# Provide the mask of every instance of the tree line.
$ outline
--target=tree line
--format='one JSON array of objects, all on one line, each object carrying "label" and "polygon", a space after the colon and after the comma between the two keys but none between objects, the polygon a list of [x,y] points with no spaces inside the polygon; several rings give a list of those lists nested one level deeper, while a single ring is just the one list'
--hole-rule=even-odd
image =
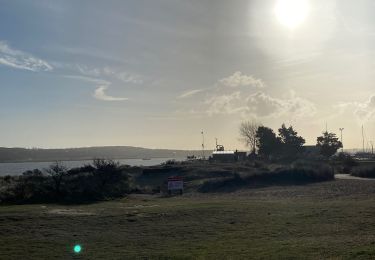
[{"label": "tree line", "polygon": [[[245,145],[249,147],[251,152],[250,156],[254,157],[258,157],[265,160],[277,160],[292,161],[304,156],[305,148],[305,139],[297,134],[299,133],[291,126],[288,127],[284,124],[279,128],[277,134],[270,128],[254,122],[246,121],[247,122],[242,122],[239,129],[241,138]],[[338,149],[343,147],[336,134],[327,131],[317,138],[316,148],[320,155],[327,159],[337,153]]]}]

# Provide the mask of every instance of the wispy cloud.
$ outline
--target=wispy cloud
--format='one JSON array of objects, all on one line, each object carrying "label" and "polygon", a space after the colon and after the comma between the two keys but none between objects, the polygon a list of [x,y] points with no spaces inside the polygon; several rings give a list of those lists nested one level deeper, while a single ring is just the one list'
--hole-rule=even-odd
[{"label": "wispy cloud", "polygon": [[204,89],[193,89],[195,90],[190,90],[183,93],[179,96],[176,98],[180,99],[187,98],[195,95],[196,94],[200,93],[204,91]]},{"label": "wispy cloud", "polygon": [[279,98],[273,97],[263,92],[258,92],[251,95],[246,98],[247,106],[247,111],[248,113],[258,117],[277,117],[285,115],[298,118],[305,117],[310,117],[315,115],[317,111],[316,105],[310,101],[301,97],[297,96],[294,92],[291,92],[291,96],[288,98]]},{"label": "wispy cloud", "polygon": [[238,91],[230,94],[220,95],[215,95],[204,101],[204,104],[207,105],[206,113],[210,115],[221,114],[232,114],[244,111],[247,108],[243,105],[240,105],[239,102],[241,98],[241,93]]},{"label": "wispy cloud", "polygon": [[[204,92],[217,93],[215,94],[224,93],[232,92],[234,88],[248,87],[248,90],[262,88],[267,87],[263,80],[255,77],[251,75],[246,75],[239,71],[236,71],[231,75],[222,79],[218,80],[218,82],[212,86],[204,89],[195,89],[189,90],[183,93],[176,98],[178,99],[189,98],[199,93]],[[226,100],[226,98],[223,98],[222,101]],[[222,95],[226,97],[229,95]]]},{"label": "wispy cloud", "polygon": [[211,115],[220,114],[232,114],[239,113],[242,115],[251,116],[255,118],[263,118],[268,117],[273,118],[282,116],[295,117],[299,118],[304,117],[310,117],[316,114],[317,110],[315,104],[308,100],[297,96],[293,93],[291,97],[287,98],[280,98],[274,97],[264,92],[258,92],[251,94],[239,91],[237,91],[231,94],[228,94],[213,96],[205,101],[207,114]]},{"label": "wispy cloud", "polygon": [[237,71],[232,75],[228,77],[221,79],[219,82],[225,86],[234,88],[237,87],[244,87],[248,86],[258,88],[263,88],[265,87],[265,83],[260,79],[258,79],[251,75],[246,75],[239,71]]},{"label": "wispy cloud", "polygon": [[244,116],[250,116],[256,118],[273,118],[281,116],[296,117],[296,118],[305,117],[311,117],[315,115],[317,111],[316,105],[312,102],[301,97],[297,96],[295,92],[291,91],[289,97],[280,98],[272,96],[262,89],[266,87],[266,84],[263,80],[250,75],[250,76],[238,71],[231,75],[218,81],[213,87],[202,89],[191,90],[182,94],[177,98],[183,98],[192,96],[203,91],[207,91],[206,95],[201,100],[199,111],[206,111],[203,113],[210,115],[227,115],[238,114]]},{"label": "wispy cloud", "polygon": [[37,72],[40,71],[50,71],[54,68],[46,61],[38,58],[32,55],[22,51],[11,48],[6,42],[0,41],[0,64],[17,69],[19,69]]},{"label": "wispy cloud", "polygon": [[144,82],[144,78],[140,75],[135,73],[133,73],[119,69],[112,68],[107,66],[102,68],[91,68],[87,66],[83,65],[76,65],[78,72],[85,76],[98,77],[114,79],[116,79],[125,83],[129,83],[138,85],[143,83]]},{"label": "wispy cloud", "polygon": [[118,79],[126,83],[138,84],[142,84],[144,81],[142,76],[135,74],[134,74],[127,72],[118,72],[114,74],[117,78]]},{"label": "wispy cloud", "polygon": [[100,49],[89,47],[82,48],[78,47],[56,46],[54,46],[53,50],[56,51],[61,52],[66,55],[80,56],[103,60],[107,63],[110,62],[122,64],[126,64],[131,63],[128,61],[123,59],[118,56],[113,55],[107,50]]},{"label": "wispy cloud", "polygon": [[373,95],[367,101],[363,102],[351,102],[341,103],[337,105],[333,106],[337,109],[338,109],[341,114],[349,112],[352,112],[357,119],[359,123],[364,123],[369,121],[375,118],[375,95]]},{"label": "wispy cloud", "polygon": [[99,86],[95,91],[93,96],[97,99],[99,100],[106,101],[123,101],[128,100],[128,98],[120,97],[114,97],[106,94],[105,92],[108,88],[107,84],[102,86]]},{"label": "wispy cloud", "polygon": [[107,81],[102,79],[92,77],[77,75],[63,75],[64,78],[74,79],[83,81],[91,83],[94,83],[98,85],[108,85],[111,83]]}]

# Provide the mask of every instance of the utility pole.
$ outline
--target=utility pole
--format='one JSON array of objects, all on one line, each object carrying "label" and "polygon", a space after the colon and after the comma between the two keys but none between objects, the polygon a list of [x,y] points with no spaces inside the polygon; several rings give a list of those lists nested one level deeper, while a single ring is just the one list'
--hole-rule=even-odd
[{"label": "utility pole", "polygon": [[339,128],[339,129],[341,133],[341,139],[342,149],[342,153],[344,153],[343,139],[343,132],[344,128]]},{"label": "utility pole", "polygon": [[373,141],[370,141],[371,147],[371,154],[374,155],[374,148]]},{"label": "utility pole", "polygon": [[201,131],[202,137],[202,159],[205,159],[205,154],[204,147],[205,149],[204,142],[204,134],[203,130]]}]

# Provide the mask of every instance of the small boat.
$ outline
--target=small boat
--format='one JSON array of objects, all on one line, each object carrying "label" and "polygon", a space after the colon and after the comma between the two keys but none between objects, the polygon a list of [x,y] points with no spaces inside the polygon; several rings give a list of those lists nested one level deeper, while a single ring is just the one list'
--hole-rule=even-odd
[{"label": "small boat", "polygon": [[142,160],[151,160],[151,158],[142,158]]}]

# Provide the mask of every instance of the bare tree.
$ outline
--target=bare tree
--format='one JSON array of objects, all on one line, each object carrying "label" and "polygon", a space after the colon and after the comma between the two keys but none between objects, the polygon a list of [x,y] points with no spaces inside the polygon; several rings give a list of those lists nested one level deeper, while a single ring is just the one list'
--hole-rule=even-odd
[{"label": "bare tree", "polygon": [[256,147],[256,137],[259,126],[261,126],[258,122],[254,121],[244,121],[246,122],[242,122],[239,128],[240,136],[240,140],[245,143],[245,145],[249,147],[251,152],[255,153]]},{"label": "bare tree", "polygon": [[107,183],[116,181],[116,177],[120,177],[121,171],[119,167],[119,163],[112,160],[107,159],[95,158],[93,161],[93,165],[95,169],[93,172],[94,176],[98,178],[99,180],[100,189],[104,189]]},{"label": "bare tree", "polygon": [[59,162],[57,160],[56,162],[50,165],[48,169],[45,169],[46,173],[51,177],[54,183],[54,189],[56,197],[59,198],[61,191],[61,185],[65,176],[67,176],[67,167],[66,167]]}]

